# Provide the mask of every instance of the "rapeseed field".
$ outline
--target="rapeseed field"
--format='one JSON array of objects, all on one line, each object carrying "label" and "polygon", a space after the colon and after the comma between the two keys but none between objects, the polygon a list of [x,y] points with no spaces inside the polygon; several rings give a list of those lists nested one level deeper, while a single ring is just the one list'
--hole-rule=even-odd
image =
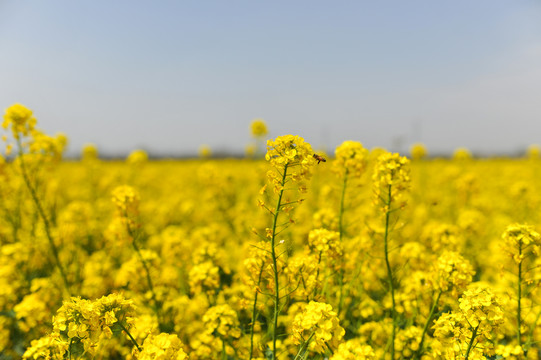
[{"label": "rapeseed field", "polygon": [[413,146],[410,158],[380,149],[366,150],[359,141],[345,141],[330,154],[315,151],[302,134],[281,136],[265,141],[268,131],[263,121],[254,122],[252,130],[256,143],[248,148],[246,159],[213,159],[209,147],[202,148],[200,160],[149,160],[145,151],[135,151],[124,161],[103,161],[94,146],[84,147],[80,161],[61,160],[68,137],[48,135],[39,130],[33,112],[18,103],[8,108],[4,116],[6,158],[0,159],[0,359],[266,359],[539,359],[541,298],[540,280],[541,164],[538,148],[533,147],[524,158],[474,159],[466,149],[458,149],[452,159],[429,158],[423,144]]}]

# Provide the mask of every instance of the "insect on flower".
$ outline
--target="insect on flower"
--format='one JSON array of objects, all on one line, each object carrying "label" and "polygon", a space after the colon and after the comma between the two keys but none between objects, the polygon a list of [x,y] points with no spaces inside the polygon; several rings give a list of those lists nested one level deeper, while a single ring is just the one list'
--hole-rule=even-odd
[{"label": "insect on flower", "polygon": [[318,161],[318,165],[321,162],[326,162],[326,159],[322,156],[317,154],[313,154],[313,157]]}]

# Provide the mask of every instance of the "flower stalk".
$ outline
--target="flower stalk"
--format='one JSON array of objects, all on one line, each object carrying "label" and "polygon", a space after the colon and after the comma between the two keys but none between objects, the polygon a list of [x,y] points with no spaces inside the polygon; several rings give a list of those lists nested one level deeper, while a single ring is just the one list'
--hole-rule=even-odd
[{"label": "flower stalk", "polygon": [[25,184],[31,195],[32,199],[40,217],[43,222],[46,236],[57,267],[58,268],[62,278],[65,290],[70,294],[70,285],[64,268],[61,263],[59,256],[59,252],[50,231],[50,224],[36,191],[30,180],[24,159],[23,147],[20,138],[17,137],[18,154],[22,176]]}]

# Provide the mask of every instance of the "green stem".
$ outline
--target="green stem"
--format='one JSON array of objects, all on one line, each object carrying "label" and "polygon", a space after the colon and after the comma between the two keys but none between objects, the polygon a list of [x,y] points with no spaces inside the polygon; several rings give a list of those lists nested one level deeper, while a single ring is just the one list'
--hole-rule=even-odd
[{"label": "green stem", "polygon": [[479,325],[476,327],[475,327],[472,333],[472,337],[471,337],[469,345],[465,356],[465,360],[468,360],[470,351],[471,351],[476,335],[477,337],[477,333],[479,326]]},{"label": "green stem", "polygon": [[538,322],[541,316],[541,309],[537,314],[535,320],[531,326],[530,329],[528,336],[527,342],[527,347],[528,348],[524,349],[524,356],[527,357],[528,352],[532,342],[533,336],[533,334],[536,328]]},{"label": "green stem", "polygon": [[279,280],[277,264],[277,258],[275,250],[275,246],[276,230],[279,212],[280,212],[281,205],[286,179],[288,164],[285,164],[281,184],[281,189],[278,196],[277,205],[274,213],[272,229],[271,246],[271,254],[273,263],[274,277],[275,293],[273,325],[273,360],[277,359],[276,358],[276,347],[277,333],[279,309],[279,303],[280,299],[279,292]]},{"label": "green stem", "polygon": [[308,347],[311,340],[315,334],[315,332],[313,332],[310,336],[301,346],[299,350],[294,359],[295,360],[297,360],[301,355],[301,360],[303,355],[302,354],[306,352],[307,347]]},{"label": "green stem", "polygon": [[392,186],[389,184],[388,191],[388,196],[387,209],[385,217],[384,249],[385,255],[385,259],[387,270],[387,276],[391,294],[392,302],[391,317],[392,315],[393,324],[391,340],[391,359],[395,359],[395,346],[394,346],[396,331],[396,307],[394,290],[394,285],[392,271],[389,260],[388,242],[389,228],[390,217],[391,195],[391,190]]},{"label": "green stem", "polygon": [[140,250],[136,242],[137,239],[134,232],[131,228],[129,224],[129,218],[125,212],[126,225],[128,233],[132,238],[132,245],[138,256],[142,264],[145,271],[148,287],[151,292],[151,296],[153,303],[153,309],[157,317],[159,327],[162,332],[163,330],[163,325],[161,319],[158,302],[157,299],[152,280],[150,274],[150,270],[147,263],[144,259]]},{"label": "green stem", "polygon": [[222,339],[222,358],[223,360],[227,360],[226,345],[225,341],[226,340]]},{"label": "green stem", "polygon": [[[343,234],[344,236],[343,219],[345,198],[346,192],[347,182],[349,173],[349,169],[346,168],[345,172],[344,177],[341,196],[340,202],[339,217],[339,236],[340,242],[342,245]],[[338,315],[340,315],[343,304],[343,289],[344,271],[342,266],[340,266],[339,283],[339,294]],[[343,261],[341,257],[340,261]]]},{"label": "green stem", "polygon": [[118,322],[123,331],[126,333],[132,342],[136,347],[139,351],[141,351],[141,347],[139,346],[137,342],[128,330],[122,323]]},{"label": "green stem", "polygon": [[54,258],[63,280],[66,291],[70,294],[70,286],[67,278],[66,273],[60,261],[59,257],[59,253],[57,248],[52,237],[50,230],[50,225],[47,217],[35,190],[30,181],[27,171],[23,156],[22,144],[20,138],[17,138],[18,149],[18,153],[20,161],[21,170],[23,177],[25,183],[30,193],[39,215],[44,223],[45,232]]},{"label": "green stem", "polygon": [[418,350],[416,354],[416,359],[420,359],[421,354],[422,355],[425,336],[427,332],[430,323],[434,314],[436,308],[439,302],[441,296],[443,292],[444,291],[440,289],[439,293],[438,293],[437,297],[432,306],[428,317],[424,326]]},{"label": "green stem", "polygon": [[[249,360],[251,360],[253,356],[253,347],[254,329],[257,316],[256,309],[257,311],[258,289],[256,289],[255,293],[254,300],[252,315],[251,327],[250,336],[250,343]],[[263,261],[259,275],[257,288],[259,288],[261,281],[262,274],[264,269],[264,265],[265,263]]]},{"label": "green stem", "polygon": [[316,276],[315,281],[316,279],[316,284],[314,288],[313,297],[314,302],[316,299],[315,300],[317,293],[317,281],[319,277],[320,272],[320,268],[322,257],[322,251],[320,251],[318,257],[317,267]]},{"label": "green stem", "polygon": [[[522,290],[521,286],[522,282],[522,261],[520,261],[518,265],[518,279],[517,294],[518,298],[517,317],[517,336],[518,344],[522,349],[521,328],[521,302]],[[522,253],[522,244],[519,243],[519,257],[521,257]]]}]

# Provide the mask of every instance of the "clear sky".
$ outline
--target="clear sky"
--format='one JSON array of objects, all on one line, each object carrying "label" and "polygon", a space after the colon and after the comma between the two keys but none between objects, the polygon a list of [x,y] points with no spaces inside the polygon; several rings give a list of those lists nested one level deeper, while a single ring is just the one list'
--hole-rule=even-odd
[{"label": "clear sky", "polygon": [[380,146],[395,150],[406,150],[416,140],[426,144],[430,153],[450,152],[460,146],[485,153],[522,151],[528,144],[541,143],[541,2],[537,0],[315,1],[230,1],[218,0],[168,1],[102,0],[84,1],[62,0],[0,0],[0,107],[5,108],[17,101],[34,110],[40,128],[51,134],[61,131],[70,137],[70,154],[77,154],[84,143],[95,142],[102,153],[124,154],[141,147],[153,154],[194,154],[204,142],[213,149],[241,152],[250,141],[249,124],[254,117],[266,120],[272,137],[290,133],[302,136],[316,148],[332,149],[345,140],[357,140],[369,147]]}]

